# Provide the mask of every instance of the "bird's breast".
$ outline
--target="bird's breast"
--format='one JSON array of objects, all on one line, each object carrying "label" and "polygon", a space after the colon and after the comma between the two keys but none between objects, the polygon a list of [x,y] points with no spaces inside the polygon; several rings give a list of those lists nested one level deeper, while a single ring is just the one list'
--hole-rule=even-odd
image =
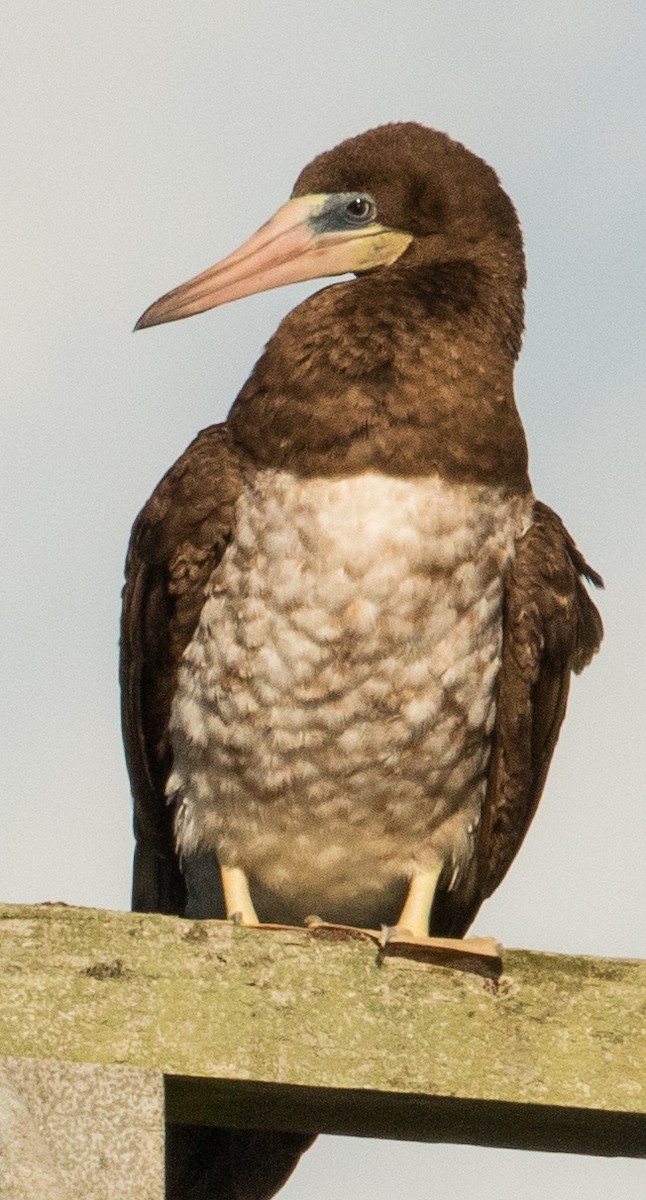
[{"label": "bird's breast", "polygon": [[265,893],[283,898],[288,910],[302,917],[312,909],[331,919],[370,917],[379,895],[408,877],[417,864],[445,861],[458,876],[467,864],[484,792],[495,709],[495,685],[500,662],[503,573],[529,520],[531,497],[507,497],[498,489],[444,482],[438,478],[407,480],[369,473],[347,478],[300,479],[287,472],[260,471],[239,498],[232,541],[211,580],[199,623],[181,665],[171,724],[174,764],[168,790],[177,798],[177,841],[184,854],[203,846],[215,849],[222,863],[242,865]]}]

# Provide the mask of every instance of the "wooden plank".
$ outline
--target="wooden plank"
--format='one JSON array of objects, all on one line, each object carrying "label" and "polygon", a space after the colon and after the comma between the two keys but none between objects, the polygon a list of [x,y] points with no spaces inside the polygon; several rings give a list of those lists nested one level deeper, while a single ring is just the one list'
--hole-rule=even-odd
[{"label": "wooden plank", "polygon": [[4,1054],[147,1067],[164,1073],[169,1120],[323,1130],[379,1136],[646,1156],[646,962],[596,959],[514,951],[504,952],[501,979],[385,955],[369,941],[328,941],[306,930],[252,931],[218,922],[190,922],[154,915],[112,913],[52,906],[0,907],[0,1051]]}]

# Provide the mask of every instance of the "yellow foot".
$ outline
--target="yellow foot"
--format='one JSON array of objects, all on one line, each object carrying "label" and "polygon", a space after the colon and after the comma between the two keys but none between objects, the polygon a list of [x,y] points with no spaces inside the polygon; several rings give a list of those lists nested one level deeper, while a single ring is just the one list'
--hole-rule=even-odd
[{"label": "yellow foot", "polygon": [[399,925],[393,927],[383,926],[380,931],[327,922],[316,916],[305,918],[305,925],[317,939],[335,941],[353,940],[370,941],[380,946],[383,958],[397,958],[446,966],[497,978],[502,972],[502,946],[496,939],[479,937],[460,939],[420,936],[413,933]]},{"label": "yellow foot", "polygon": [[373,941],[380,936],[377,931],[342,924],[326,922],[317,916],[307,916],[304,923],[307,928],[318,937],[324,940],[368,940]]},{"label": "yellow foot", "polygon": [[442,868],[441,862],[431,869],[417,871],[410,879],[406,900],[397,924],[397,928],[416,937],[425,937],[428,933],[431,912],[435,892]]},{"label": "yellow foot", "polygon": [[465,970],[477,970],[495,977],[502,972],[502,946],[495,938],[473,937],[463,939],[421,936],[417,936],[401,926],[389,927],[383,926],[378,940],[385,956],[393,956],[454,967]]},{"label": "yellow foot", "polygon": [[220,866],[221,875],[226,908],[227,918],[237,925],[250,925],[254,926],[258,924],[258,918],[250,895],[247,877],[244,871],[238,867]]}]

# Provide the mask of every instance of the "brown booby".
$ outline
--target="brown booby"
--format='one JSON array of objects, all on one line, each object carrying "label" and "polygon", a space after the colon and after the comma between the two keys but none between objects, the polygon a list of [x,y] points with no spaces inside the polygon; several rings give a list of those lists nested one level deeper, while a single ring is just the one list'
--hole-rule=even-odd
[{"label": "brown booby", "polygon": [[489,165],[447,136],[412,122],[376,128],[318,156],[300,175],[290,200],[249,241],[222,262],[162,297],[145,312],[136,328],[177,320],[243,296],[299,280],[352,273],[354,277],[317,291],[283,319],[223,423],[203,430],[159,485],[135,522],[127,559],[121,662],[124,738],[135,803],[134,908],[242,921],[301,923],[312,913],[333,922],[461,938],[515,857],[537,806],[566,707],[570,675],[587,665],[602,640],[601,620],[580,578],[600,584],[556,514],[534,497],[528,475],[526,441],[514,399],[513,374],[523,327],[524,255],[516,211]]}]

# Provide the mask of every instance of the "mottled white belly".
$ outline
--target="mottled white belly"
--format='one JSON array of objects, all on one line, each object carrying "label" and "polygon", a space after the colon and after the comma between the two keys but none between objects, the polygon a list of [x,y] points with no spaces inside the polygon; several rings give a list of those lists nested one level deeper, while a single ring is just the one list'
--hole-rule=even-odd
[{"label": "mottled white belly", "polygon": [[343,479],[300,479],[284,472],[261,472],[237,502],[235,535],[211,581],[199,624],[182,662],[171,724],[174,767],[167,790],[177,801],[176,830],[179,850],[215,849],[221,864],[242,866],[250,876],[252,899],[260,892],[300,920],[312,910],[331,920],[375,919],[417,867],[442,863],[455,884],[468,869],[486,783],[501,646],[502,574],[529,519],[532,497],[505,497],[496,489],[431,480],[403,480],[370,473]]}]

